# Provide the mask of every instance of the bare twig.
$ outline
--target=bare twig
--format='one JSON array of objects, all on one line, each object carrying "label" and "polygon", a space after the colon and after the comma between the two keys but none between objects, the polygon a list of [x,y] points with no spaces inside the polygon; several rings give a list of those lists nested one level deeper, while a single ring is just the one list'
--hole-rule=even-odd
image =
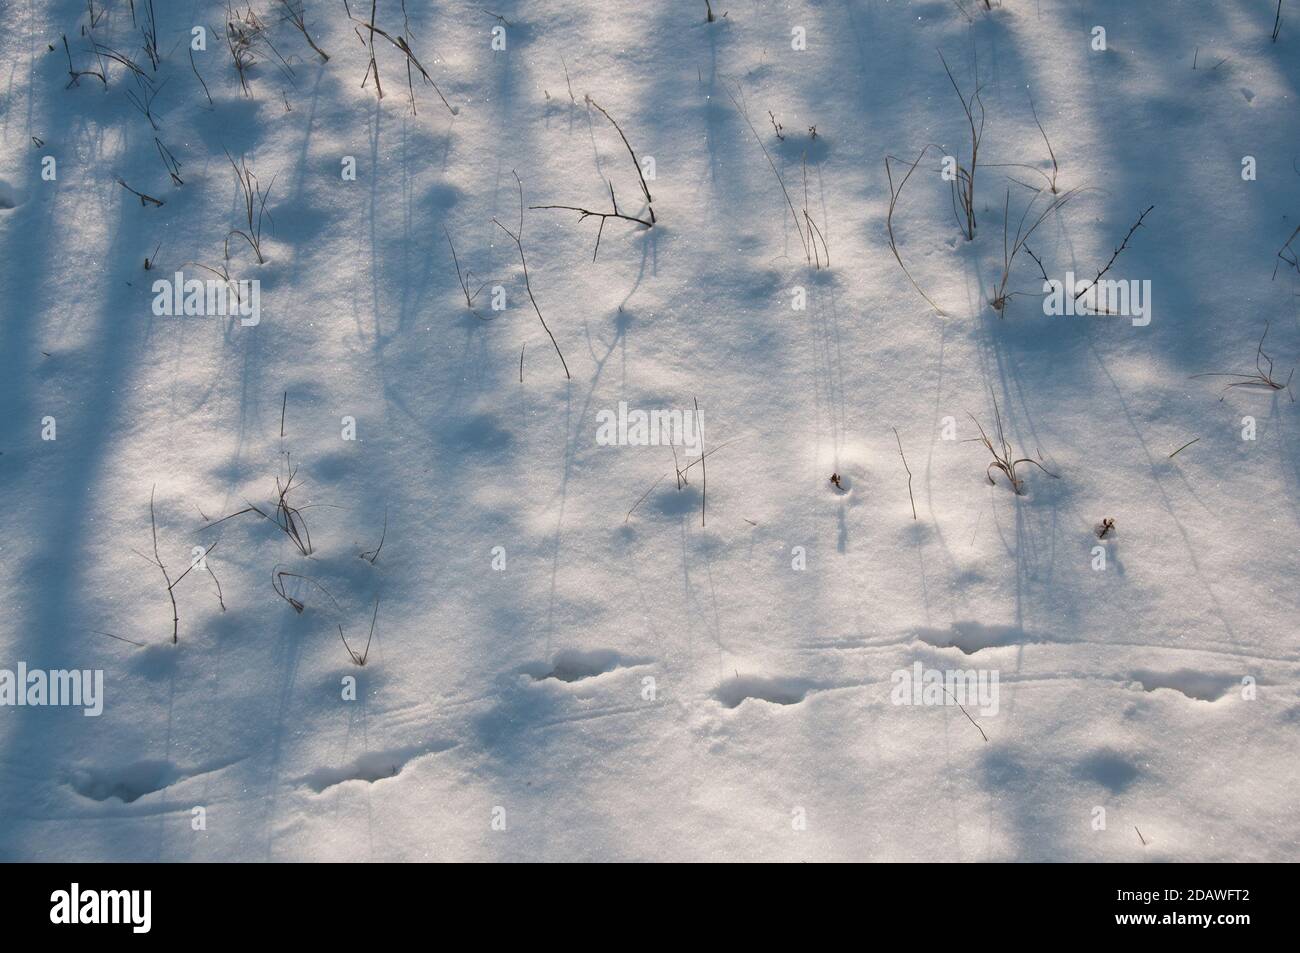
[{"label": "bare twig", "polygon": [[892,428],[895,435],[899,450],[905,469],[908,475],[908,487],[914,521],[917,517],[912,487],[912,475],[910,469],[907,464],[901,443],[901,439],[898,434],[896,427]]},{"label": "bare twig", "polygon": [[322,62],[328,62],[329,56],[316,43],[310,35],[305,25],[305,14],[303,0],[278,0],[285,11],[287,20],[302,33],[306,41],[321,58]]},{"label": "bare twig", "polygon": [[566,79],[566,83],[571,100],[571,103],[576,104],[576,99],[574,95],[566,61],[561,53],[562,64],[564,69]]},{"label": "bare twig", "polygon": [[374,565],[385,541],[388,521],[388,508],[386,505],[382,532],[381,537],[377,546],[373,551],[365,551],[360,554],[360,558],[364,559]]},{"label": "bare twig", "polygon": [[129,186],[124,180],[119,177],[116,181],[124,188],[139,198],[142,206],[151,205],[158,207],[164,206],[165,202],[138,191]]},{"label": "bare twig", "polygon": [[596,260],[605,222],[610,218],[621,219],[640,224],[647,228],[653,227],[653,222],[634,216],[625,215],[619,211],[612,183],[607,181],[607,185],[610,191],[612,211],[605,213],[589,210],[585,208],[563,205],[553,205],[529,206],[530,210],[558,209],[579,212],[579,221],[583,221],[588,217],[596,217],[601,219],[593,252],[593,262]]},{"label": "bare twig", "polygon": [[619,133],[630,155],[638,175],[648,214],[648,220],[638,215],[628,215],[619,210],[612,180],[605,181],[609,190],[612,210],[608,212],[595,211],[582,207],[553,204],[529,207],[536,210],[551,209],[568,210],[578,212],[580,222],[589,217],[599,218],[600,220],[592,261],[596,260],[605,222],[611,218],[620,219],[639,224],[648,229],[653,227],[656,222],[651,196],[638,159],[626,136],[618,124],[603,108],[588,95],[584,100],[604,115]]},{"label": "bare twig", "polygon": [[[1058,195],[1046,204],[1035,217],[1026,230],[1025,223],[1041,191],[1036,193],[1027,204],[1019,220],[1014,240],[1008,244],[1009,208],[1009,189],[1004,202],[1004,227],[1003,231],[1004,265],[999,281],[991,290],[990,305],[999,313],[1003,312],[1008,300],[1017,293],[1007,291],[1013,264],[1019,252],[1036,229],[1052,213],[1064,206],[1080,190],[1074,189]],[[1041,260],[1033,256],[1042,271]]]},{"label": "bare twig", "polygon": [[364,651],[359,654],[350,647],[346,641],[341,626],[339,626],[340,636],[353,662],[359,666],[365,666],[373,636],[379,603],[379,597],[376,597],[375,605],[370,632]]},{"label": "bare twig", "polygon": [[640,161],[623,131],[617,122],[611,117],[607,111],[588,95],[584,99],[603,114],[618,132],[627,150],[636,169],[649,214],[651,224],[655,223],[656,219],[652,204],[653,200],[649,190],[642,170]]},{"label": "bare twig", "polygon": [[341,612],[341,608],[331,592],[310,576],[279,569],[275,567],[272,574],[274,591],[292,607],[298,614],[302,614],[305,608],[305,604],[287,593],[284,581],[285,577],[299,579],[310,584],[325,594],[334,604],[335,608]]},{"label": "bare twig", "polygon": [[[958,160],[955,178],[950,183],[953,200],[954,216],[957,217],[957,207],[959,203],[965,220],[958,218],[958,224],[967,240],[973,240],[976,228],[975,203],[975,178],[979,151],[985,120],[985,112],[980,95],[981,88],[976,74],[976,84],[970,97],[963,94],[941,52],[938,52],[946,73],[962,105],[969,129],[971,154],[968,166],[962,166]],[[978,124],[975,116],[978,109]],[[978,75],[978,62],[975,68]]]},{"label": "bare twig", "polygon": [[951,697],[971,723],[979,730],[985,742],[989,740],[981,726],[979,726],[969,714],[969,713],[945,686],[941,686],[945,692]]},{"label": "bare twig", "polygon": [[66,35],[62,35],[62,40],[68,62],[68,72],[70,77],[70,81],[65,88],[70,88],[79,84],[79,80],[81,76],[93,76],[100,79],[102,84],[107,87],[107,79],[105,73],[101,70],[76,70],[73,64]]},{"label": "bare twig", "polygon": [[[684,476],[695,465],[703,465],[704,458],[712,455],[744,437],[737,437],[722,443],[702,454],[699,459],[695,459],[679,469],[676,466],[676,455],[674,447],[674,466],[678,479],[678,491],[688,484]],[[635,510],[662,480],[668,476],[668,472],[664,472],[638,500],[637,500],[625,518],[625,524]]]},{"label": "bare twig", "polygon": [[[808,230],[807,234],[814,254],[814,266],[816,270],[820,270],[822,253],[824,252],[828,269],[830,267],[829,252],[824,236],[809,212],[807,166],[805,149],[802,158],[802,175],[804,190],[804,205],[803,214]],[[822,242],[820,252],[817,246],[818,239]]]},{"label": "bare twig", "polygon": [[527,293],[541,324],[551,340],[564,368],[566,379],[572,379],[557,341],[547,325],[534,296],[531,288],[522,241],[524,204],[522,188],[522,183],[516,171],[512,171],[517,181],[519,193],[519,225],[517,233],[511,231],[498,220],[493,220],[515,243],[520,254]]},{"label": "bare twig", "polygon": [[144,49],[152,65],[154,72],[157,72],[160,60],[157,42],[157,26],[153,0],[147,0],[147,11],[145,24],[140,28],[145,40]]},{"label": "bare twig", "polygon": [[[222,611],[226,611],[221,585],[217,577],[210,564],[205,562],[204,566],[215,584],[217,592],[219,604]],[[210,552],[212,547],[208,547]]]},{"label": "bare twig", "polygon": [[147,647],[145,643],[139,642],[106,632],[99,630],[91,630],[94,634],[98,634],[139,647]]},{"label": "bare twig", "polygon": [[1129,240],[1138,228],[1142,226],[1144,218],[1155,206],[1151,205],[1142,212],[1137,220],[1129,230],[1121,244],[1114,249],[1111,257],[1104,267],[1100,269],[1092,281],[1077,290],[1075,294],[1076,300],[1096,285],[1099,280],[1106,274],[1122,252],[1126,249]]},{"label": "bare twig", "polygon": [[1220,400],[1225,399],[1228,391],[1235,387],[1257,387],[1275,390],[1287,390],[1293,403],[1295,399],[1290,387],[1295,371],[1294,367],[1285,382],[1277,381],[1273,375],[1274,362],[1262,348],[1269,329],[1269,322],[1266,322],[1264,332],[1260,339],[1257,351],[1255,374],[1228,372],[1210,373],[1193,375],[1193,379],[1213,377],[1231,377],[1239,379],[1228,384],[1224,389]]},{"label": "bare twig", "polygon": [[250,3],[241,13],[238,6],[228,4],[226,18],[226,42],[242,88],[247,97],[252,98],[252,91],[248,79],[248,71],[257,62],[258,56],[270,56],[279,62],[280,68],[291,80],[294,74],[291,67],[271,41],[264,23],[253,10]]},{"label": "bare twig", "polygon": [[227,235],[225,241],[225,255],[227,262],[230,258],[229,245],[229,238],[233,236],[243,237],[253,250],[259,264],[265,263],[262,247],[263,218],[266,214],[266,206],[274,180],[265,192],[261,189],[259,181],[242,156],[238,165],[227,150],[227,156],[239,184],[246,225],[246,229],[232,229]]},{"label": "bare twig", "polygon": [[159,127],[152,113],[152,102],[161,88],[145,81],[140,74],[131,74],[138,87],[138,92],[127,90],[126,95],[132,104],[149,122],[152,128],[157,131]]},{"label": "bare twig", "polygon": [[1019,464],[1026,463],[1036,466],[1050,477],[1058,478],[1057,474],[1050,472],[1039,462],[1030,458],[1014,458],[1013,448],[1006,438],[996,398],[990,386],[990,394],[993,400],[996,434],[998,439],[996,448],[974,415],[969,415],[980,431],[979,442],[983,443],[993,456],[993,461],[986,469],[986,477],[990,483],[996,485],[992,472],[995,468],[1006,475],[1016,495],[1023,494],[1023,480],[1017,476],[1016,468]]},{"label": "bare twig", "polygon": [[173,610],[173,644],[178,643],[178,628],[179,622],[178,609],[173,590],[174,585],[160,557],[158,546],[154,501],[156,484],[151,489],[150,506],[151,530],[154,556],[152,561],[159,569],[164,577],[170,602]]},{"label": "bare twig", "polygon": [[114,61],[127,68],[135,78],[143,81],[144,85],[152,88],[153,80],[144,70],[129,57],[124,54],[97,41],[92,38],[92,50],[100,59],[101,66],[106,65],[102,62],[106,59]]},{"label": "bare twig", "polygon": [[668,474],[665,472],[641,495],[629,510],[625,518],[625,524],[629,521],[632,514],[640,504]]},{"label": "bare twig", "polygon": [[737,110],[745,120],[764,155],[781,188],[795,222],[800,239],[805,251],[805,256],[808,263],[812,265],[812,252],[808,237],[805,232],[798,213],[795,208],[780,172],[749,117],[745,108],[732,92],[728,89],[728,94]]},{"label": "bare twig", "polygon": [[697,398],[693,398],[696,416],[696,424],[699,434],[701,453],[699,461],[701,465],[702,473],[701,516],[701,526],[705,526],[705,517],[707,493],[707,469],[705,462],[704,439]]},{"label": "bare twig", "polygon": [[1050,180],[1050,189],[1055,194],[1058,190],[1056,183],[1059,172],[1059,166],[1049,139],[1042,125],[1037,116],[1032,97],[1030,99],[1031,111],[1037,126],[1048,150],[1052,165],[1052,174]]},{"label": "bare twig", "polygon": [[156,137],[154,139],[157,150],[174,184],[180,186],[184,184],[180,175],[181,165],[168,148]]},{"label": "bare twig", "polygon": [[211,108],[215,106],[205,81],[197,69],[193,55],[192,47],[189,51],[189,57],[193,71],[200,83]]},{"label": "bare twig", "polygon": [[1300,226],[1298,226],[1279,250],[1276,257],[1280,260],[1275,265],[1273,280],[1275,280],[1280,263],[1286,263],[1289,267],[1294,268],[1300,273],[1300,253],[1290,247],[1300,233]]},{"label": "bare twig", "polygon": [[278,476],[275,480],[277,496],[273,517],[256,505],[249,504],[243,509],[207,524],[203,529],[207,529],[234,518],[251,512],[276,525],[290,540],[302,556],[309,556],[312,552],[312,543],[305,519],[302,515],[301,509],[289,503],[288,498],[290,492],[302,484],[294,482],[297,476],[297,469],[290,464],[287,480],[282,484]]},{"label": "bare twig", "polygon": [[906,184],[926,153],[932,146],[926,144],[895,188],[890,161],[899,162],[903,161],[891,156],[885,156],[885,165],[890,194],[886,220],[887,232],[891,251],[899,266],[914,288],[936,313],[942,316],[946,314],[921,288],[902,261],[893,227],[893,218],[897,203]]},{"label": "bare twig", "polygon": [[[358,30],[366,30],[369,37],[368,46],[370,57],[366,75],[361,85],[363,89],[370,75],[374,74],[378,98],[383,99],[382,87],[380,83],[378,65],[374,50],[374,38],[378,36],[386,40],[405,55],[408,68],[408,86],[410,86],[409,68],[413,65],[428,86],[432,86],[444,105],[452,115],[458,114],[459,109],[451,105],[436,83],[414,54],[406,37],[402,35],[395,37],[376,25],[376,0],[372,0],[370,21],[359,20],[352,15],[347,0],[345,0],[345,9],[348,15],[358,26]],[[413,113],[415,108],[414,92],[411,88],[411,98]]]},{"label": "bare twig", "polygon": [[471,294],[469,284],[473,273],[467,270],[463,276],[462,274],[457,254],[450,234],[444,224],[444,231],[453,256],[453,260],[459,283],[466,301],[467,309],[477,314],[473,307],[473,301],[486,285],[486,280]]}]

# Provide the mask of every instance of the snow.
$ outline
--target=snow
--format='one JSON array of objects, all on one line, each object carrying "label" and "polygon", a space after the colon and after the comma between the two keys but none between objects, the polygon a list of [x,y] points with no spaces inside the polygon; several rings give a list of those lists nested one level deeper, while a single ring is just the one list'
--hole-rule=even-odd
[{"label": "snow", "polygon": [[[254,3],[293,76],[260,51],[244,97],[222,37],[223,3],[158,3],[157,132],[125,95],[137,88],[119,63],[69,88],[64,33],[78,69],[96,68],[80,0],[14,0],[0,46],[7,81],[0,109],[0,302],[0,668],[104,670],[104,709],[0,706],[0,860],[1209,860],[1285,860],[1296,856],[1300,445],[1291,394],[1191,375],[1253,370],[1261,334],[1282,381],[1300,360],[1300,273],[1276,257],[1300,215],[1298,19],[1272,43],[1273,3],[962,2],[773,2],[693,3],[502,0],[493,17],[471,2],[409,3],[410,46],[457,113],[415,74],[413,116],[402,52],[377,40],[382,102],[343,3],[308,1],[305,21],[325,63],[269,2]],[[1106,277],[1151,281],[1152,320],[1043,314],[1038,266],[1018,255],[1001,316],[987,302],[1002,267],[1004,202],[1014,226],[1050,164],[1030,98],[1074,196],[1029,241],[1052,278],[1093,276],[1147,206],[1155,206]],[[262,265],[241,237],[230,241],[230,277],[260,281],[260,318],[155,315],[152,282],[213,276],[243,209],[227,151],[270,187]],[[669,447],[598,444],[601,411],[693,410],[698,399],[707,456],[679,488]],[[976,239],[960,236],[939,159],[970,154],[960,105],[936,50],[968,95],[978,74],[987,119],[976,178]],[[520,177],[525,205],[580,205],[641,215],[646,207],[626,146],[585,95],[609,111],[639,157],[654,157],[653,228],[548,209],[523,212],[529,283],[572,379],[530,305],[516,248]],[[996,672],[999,705],[895,704],[895,672]],[[943,315],[918,296],[889,251],[887,154],[909,163],[931,142],[892,219],[903,263]],[[150,68],[126,3],[99,2],[95,37]],[[985,478],[995,399],[1009,440],[1021,463],[1025,494]],[[824,234],[831,266],[810,268],[785,197],[739,102],[800,209]],[[271,519],[290,466],[312,546],[306,557]],[[174,581],[203,546],[225,603],[202,567],[176,583],[178,641],[163,573],[152,563],[151,493],[160,557]],[[443,228],[482,291],[467,311]],[[195,63],[215,102],[210,108],[187,55],[191,26],[209,28]],[[377,25],[401,36],[401,4],[382,0]],[[153,138],[177,156],[184,185],[170,183]],[[115,179],[166,203],[145,207]],[[271,588],[282,577],[301,614]]]}]

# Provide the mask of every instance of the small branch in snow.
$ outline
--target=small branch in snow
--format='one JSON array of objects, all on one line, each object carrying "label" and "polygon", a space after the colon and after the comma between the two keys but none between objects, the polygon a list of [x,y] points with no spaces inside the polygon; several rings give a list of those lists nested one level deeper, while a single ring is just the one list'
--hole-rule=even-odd
[{"label": "small branch in snow", "polygon": [[1269,329],[1269,323],[1267,321],[1257,349],[1256,366],[1256,374],[1233,372],[1210,373],[1193,375],[1193,379],[1213,377],[1232,377],[1240,379],[1230,383],[1225,387],[1220,399],[1222,402],[1229,390],[1235,387],[1260,387],[1275,390],[1287,389],[1293,403],[1294,395],[1290,390],[1291,381],[1294,375],[1294,367],[1285,382],[1280,382],[1273,377],[1274,364],[1272,359],[1262,348]]},{"label": "small branch in snow", "polygon": [[912,489],[912,474],[907,464],[897,429],[892,428],[895,435],[902,461],[908,476],[908,487],[914,521],[917,517]]},{"label": "small branch in snow", "polygon": [[519,194],[519,221],[518,232],[512,232],[498,220],[492,219],[515,243],[520,254],[527,293],[542,326],[550,338],[564,368],[566,379],[571,379],[570,373],[557,341],[547,325],[534,296],[531,288],[522,241],[524,214],[524,204],[522,188],[522,183],[516,171],[512,170],[517,182]]},{"label": "small branch in snow", "polygon": [[150,204],[156,207],[162,207],[165,202],[138,191],[129,186],[120,176],[116,181],[124,188],[139,198],[142,206]]},{"label": "small branch in snow", "polygon": [[1111,257],[1104,267],[1100,269],[1091,283],[1080,288],[1075,295],[1076,301],[1091,288],[1096,286],[1097,282],[1108,272],[1121,253],[1126,249],[1129,240],[1138,228],[1142,226],[1144,218],[1155,207],[1153,205],[1146,208],[1140,215],[1138,219],[1130,229],[1122,242],[1113,252]]}]

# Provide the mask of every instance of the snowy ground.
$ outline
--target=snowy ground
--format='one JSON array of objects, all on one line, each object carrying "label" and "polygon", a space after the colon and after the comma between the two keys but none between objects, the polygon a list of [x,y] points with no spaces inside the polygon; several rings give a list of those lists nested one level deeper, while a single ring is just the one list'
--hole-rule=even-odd
[{"label": "snowy ground", "polygon": [[[223,38],[224,3],[157,2],[159,69],[152,70],[124,0],[96,0],[93,38],[141,64],[157,132],[127,96],[144,94],[119,62],[69,88],[65,33],[77,70],[100,69],[80,0],[12,0],[0,41],[0,341],[0,668],[103,670],[105,708],[0,707],[0,860],[1281,860],[1296,856],[1300,417],[1289,393],[1192,374],[1253,369],[1260,335],[1282,381],[1300,360],[1300,274],[1277,255],[1300,221],[1300,6],[1286,2],[1276,43],[1272,0],[1215,3],[1034,0],[940,2],[715,2],[711,25],[700,1],[506,0],[408,3],[411,48],[457,114],[416,74],[413,116],[403,52],[377,38],[382,103],[342,0],[307,0],[306,25],[326,64],[267,0],[254,3],[292,76],[259,46],[244,95]],[[1151,282],[1151,319],[1045,316],[1038,265],[1019,254],[1002,316],[987,303],[1002,266],[1004,202],[1014,226],[1051,169],[1030,96],[1073,196],[1028,242],[1050,277],[1091,277],[1151,205],[1108,277]],[[244,223],[227,152],[245,159],[269,193],[262,265],[240,236],[230,241],[230,277],[260,281],[260,320],[154,314],[152,282],[223,265],[223,239]],[[603,411],[692,409],[698,399],[708,457],[678,490],[671,449],[598,443]],[[526,202],[608,210],[608,180],[625,214],[648,214],[627,149],[589,93],[654,165],[652,230],[619,219],[600,224],[560,210],[523,213],[529,281],[572,379],[530,305],[515,243],[518,172]],[[978,76],[987,117],[977,168],[975,241],[960,235],[940,159],[969,157],[964,118],[937,51],[967,94]],[[894,704],[895,673],[915,665],[998,677],[998,707]],[[995,397],[1012,446],[1059,477],[1022,463],[1025,495],[988,482],[972,414],[989,430]],[[252,503],[269,512],[291,464],[312,554],[256,513],[210,525]],[[892,216],[902,260],[941,315],[911,285],[888,248],[886,154],[910,163],[931,143]],[[153,491],[159,556],[174,581],[201,545],[223,592],[201,566],[175,585],[179,639],[150,533]],[[831,267],[809,268],[800,235],[805,207],[826,243]],[[483,290],[467,312],[443,229]],[[402,36],[399,0],[381,0],[376,26]],[[353,665],[336,628],[362,649],[379,599],[367,664]],[[179,160],[182,186],[169,181],[155,137]],[[769,152],[800,214],[798,225],[758,140]],[[194,25],[207,25],[207,51],[187,51]],[[166,204],[141,204],[116,178]]]}]

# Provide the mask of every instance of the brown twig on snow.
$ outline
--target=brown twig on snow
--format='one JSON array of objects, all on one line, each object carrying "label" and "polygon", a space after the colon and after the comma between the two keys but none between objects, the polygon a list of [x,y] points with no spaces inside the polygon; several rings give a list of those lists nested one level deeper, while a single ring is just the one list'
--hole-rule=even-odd
[{"label": "brown twig on snow", "polygon": [[313,550],[310,535],[301,510],[288,502],[288,494],[302,484],[293,483],[297,476],[297,469],[290,464],[287,481],[282,486],[279,476],[275,478],[277,497],[274,518],[257,506],[249,504],[243,509],[207,524],[203,529],[209,528],[234,518],[251,512],[275,524],[290,540],[302,556],[310,556]]},{"label": "brown twig on snow", "polygon": [[1134,224],[1129,230],[1121,244],[1114,250],[1111,257],[1103,268],[1101,268],[1091,282],[1078,290],[1075,294],[1076,301],[1091,288],[1096,287],[1098,281],[1106,274],[1122,252],[1126,249],[1129,240],[1138,228],[1142,226],[1144,219],[1149,212],[1153,210],[1154,204],[1144,210]]},{"label": "brown twig on snow", "polygon": [[921,151],[906,173],[895,188],[890,161],[903,162],[895,156],[886,156],[884,160],[890,194],[886,219],[887,233],[891,251],[899,266],[914,288],[938,315],[947,315],[922,289],[910,273],[901,258],[893,228],[893,218],[897,203],[906,184],[929,149],[934,146],[927,144]]},{"label": "brown twig on snow", "polygon": [[979,730],[985,742],[989,740],[987,735],[982,728],[969,714],[965,708],[945,686],[941,686],[945,692],[951,697],[971,723]]},{"label": "brown twig on snow", "polygon": [[[1042,191],[1036,192],[1027,204],[1020,218],[1014,240],[1008,245],[1009,205],[1009,189],[1004,202],[1004,265],[999,282],[992,288],[990,306],[1001,314],[1009,301],[1017,293],[1007,291],[1013,264],[1019,252],[1036,229],[1052,213],[1058,210],[1077,194],[1080,189],[1072,189],[1055,197],[1039,212],[1027,230],[1024,226],[1026,219]],[[1033,256],[1045,276],[1041,259]]]},{"label": "brown twig on snow", "polygon": [[465,297],[467,309],[474,313],[481,318],[473,307],[473,301],[486,285],[486,281],[476,290],[471,294],[469,287],[469,283],[472,277],[472,272],[468,270],[463,274],[460,267],[458,257],[448,229],[444,226],[444,232],[451,250],[459,284]]},{"label": "brown twig on snow", "polygon": [[[1222,401],[1229,390],[1235,387],[1260,387],[1275,390],[1287,390],[1293,403],[1295,399],[1290,387],[1295,369],[1293,368],[1285,383],[1274,380],[1273,373],[1274,363],[1270,356],[1261,349],[1270,327],[1267,321],[1257,349],[1256,373],[1252,375],[1247,373],[1231,372],[1210,373],[1193,375],[1193,379],[1213,377],[1233,377],[1241,379],[1230,383],[1225,387],[1220,399]],[[1267,369],[1263,366],[1266,361]]]},{"label": "brown twig on snow", "polygon": [[612,180],[605,181],[610,193],[612,211],[608,212],[595,211],[580,207],[554,204],[528,207],[536,210],[553,209],[568,210],[578,212],[580,222],[589,217],[595,217],[601,219],[592,260],[596,260],[605,222],[612,217],[639,224],[648,229],[656,225],[656,219],[652,204],[652,198],[638,159],[630,143],[621,128],[608,112],[588,95],[584,100],[604,115],[618,132],[626,147],[637,171],[648,214],[648,220],[637,215],[624,214],[619,210]]},{"label": "brown twig on snow", "polygon": [[224,245],[226,261],[229,261],[229,238],[233,236],[243,237],[253,250],[259,264],[265,264],[265,259],[262,250],[262,239],[263,217],[267,215],[266,206],[270,191],[274,184],[274,176],[265,193],[261,190],[259,181],[242,156],[238,165],[227,150],[227,157],[235,173],[239,184],[246,225],[246,229],[231,229],[226,236]]},{"label": "brown twig on snow", "polygon": [[278,0],[285,11],[287,20],[300,31],[310,46],[321,58],[323,62],[328,62],[329,56],[316,43],[310,35],[305,25],[305,14],[303,0]]},{"label": "brown twig on snow", "polygon": [[[135,549],[136,554],[157,566],[164,577],[170,602],[173,610],[173,644],[178,643],[179,613],[173,589],[195,566],[202,562],[215,546],[215,542],[210,546],[179,576],[173,581],[161,559],[158,544],[154,501],[156,489],[156,484],[151,488],[150,505],[151,531],[154,556],[151,558]],[[224,612],[224,602],[222,606]]]},{"label": "brown twig on snow", "polygon": [[976,425],[980,432],[979,442],[983,443],[993,456],[993,462],[986,467],[986,477],[991,484],[997,485],[991,471],[996,468],[1006,475],[1016,495],[1022,495],[1023,480],[1016,475],[1016,467],[1022,463],[1028,463],[1036,466],[1050,477],[1059,479],[1058,475],[1049,471],[1039,462],[1030,458],[1013,458],[1014,450],[1005,435],[996,398],[990,387],[995,413],[995,426],[999,444],[996,448],[975,417],[968,414]]},{"label": "brown twig on snow", "polygon": [[749,117],[746,109],[733,93],[728,89],[728,94],[737,110],[745,120],[776,178],[781,188],[795,222],[808,264],[813,264],[813,256],[809,241],[781,174]]},{"label": "brown twig on snow", "polygon": [[702,473],[701,518],[701,526],[705,526],[705,512],[707,496],[707,468],[705,462],[705,454],[702,424],[700,417],[697,398],[693,398],[696,416],[696,427],[699,432],[701,455],[699,461],[701,465]]},{"label": "brown twig on snow", "polygon": [[353,662],[359,666],[365,666],[373,636],[379,603],[379,597],[377,596],[369,635],[364,652],[358,653],[349,646],[343,634],[341,626],[339,626],[340,636],[347,651]]},{"label": "brown twig on snow", "polygon": [[907,464],[901,443],[901,439],[898,434],[896,427],[892,428],[895,435],[901,457],[906,471],[908,475],[908,481],[909,497],[911,504],[914,521],[917,517],[912,487],[912,475],[910,469]]},{"label": "brown twig on snow", "polygon": [[[383,99],[382,87],[380,83],[377,59],[374,52],[374,36],[380,36],[405,55],[408,68],[408,86],[410,90],[413,113],[415,112],[415,99],[409,70],[412,65],[420,74],[427,85],[432,86],[444,105],[452,115],[458,115],[459,109],[450,104],[432,77],[416,57],[404,35],[395,37],[375,24],[377,0],[372,0],[370,21],[358,20],[351,12],[347,0],[345,0],[345,9],[349,18],[358,24],[358,36],[360,29],[365,29],[369,35],[368,48],[371,56],[362,85],[363,89],[370,75],[374,74],[378,98]],[[403,1],[403,13],[405,8]]]},{"label": "brown twig on snow", "polygon": [[305,603],[289,595],[285,586],[284,578],[295,578],[311,584],[325,594],[334,604],[335,608],[341,612],[341,608],[331,592],[310,576],[283,570],[273,567],[272,577],[273,581],[273,590],[283,599],[299,614],[304,613]]},{"label": "brown twig on snow", "polygon": [[72,86],[79,85],[79,80],[81,76],[93,76],[100,79],[102,84],[107,87],[107,79],[105,73],[101,70],[76,70],[72,62],[70,51],[66,35],[62,35],[62,41],[68,61],[68,71],[70,78],[69,82],[65,88],[71,88]]},{"label": "brown twig on snow", "polygon": [[517,233],[512,232],[497,219],[492,219],[515,243],[520,254],[527,293],[542,326],[550,338],[564,368],[566,379],[572,379],[557,341],[547,325],[534,296],[531,288],[522,241],[524,204],[522,188],[522,183],[516,171],[512,170],[517,182],[519,193],[519,225]]},{"label": "brown twig on snow", "polygon": [[120,176],[116,181],[124,188],[139,198],[142,206],[146,206],[147,204],[151,204],[156,207],[162,207],[165,202],[138,191],[129,186]]},{"label": "brown twig on snow", "polygon": [[360,554],[360,558],[364,559],[374,565],[385,541],[388,521],[388,508],[386,505],[382,532],[381,537],[377,546],[373,551],[365,551]]},{"label": "brown twig on snow", "polygon": [[1290,247],[1300,233],[1300,226],[1297,227],[1279,250],[1276,257],[1280,260],[1275,266],[1272,278],[1276,280],[1276,275],[1281,262],[1285,262],[1290,267],[1300,272],[1300,256],[1295,249]]},{"label": "brown twig on snow", "polygon": [[[976,85],[969,98],[963,94],[941,52],[938,52],[946,73],[962,105],[969,129],[971,154],[968,168],[957,163],[956,177],[950,183],[952,194],[954,216],[967,240],[973,240],[976,228],[975,203],[975,178],[979,152],[985,120],[985,112],[980,95],[981,88],[976,74]],[[957,205],[960,204],[965,221],[957,217]],[[978,106],[978,126],[975,117],[975,110]]]}]

